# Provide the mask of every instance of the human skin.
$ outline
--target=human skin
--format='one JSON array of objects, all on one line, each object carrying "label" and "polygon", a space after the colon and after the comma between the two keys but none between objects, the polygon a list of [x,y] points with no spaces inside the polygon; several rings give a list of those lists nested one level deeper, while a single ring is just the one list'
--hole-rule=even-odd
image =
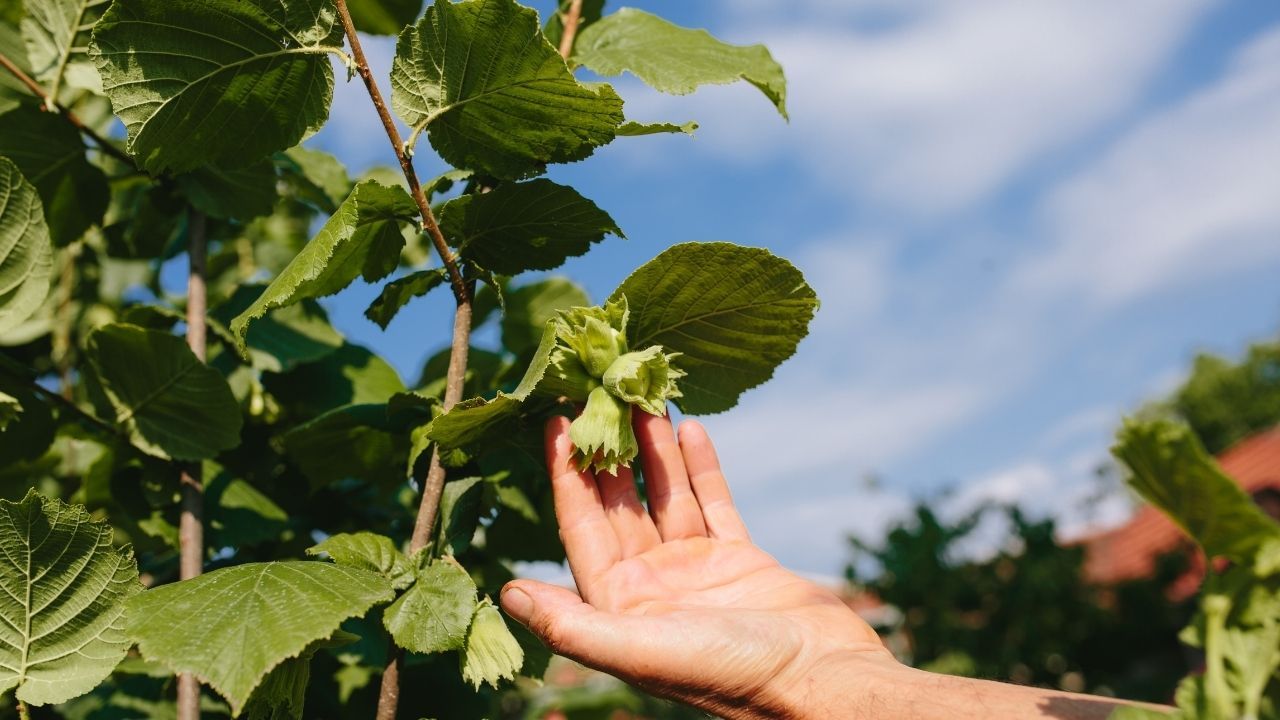
[{"label": "human skin", "polygon": [[871,628],[830,591],[790,572],[752,543],[733,502],[710,439],[699,423],[683,422],[678,441],[668,418],[635,412],[635,428],[640,447],[648,508],[640,502],[629,469],[616,475],[578,471],[572,463],[567,418],[553,418],[546,427],[546,454],[563,544],[579,592],[528,579],[509,582],[500,596],[503,608],[556,652],[654,693],[726,718],[898,718],[910,720],[1033,718],[1104,719],[1121,701],[935,674],[912,669],[894,660]]}]

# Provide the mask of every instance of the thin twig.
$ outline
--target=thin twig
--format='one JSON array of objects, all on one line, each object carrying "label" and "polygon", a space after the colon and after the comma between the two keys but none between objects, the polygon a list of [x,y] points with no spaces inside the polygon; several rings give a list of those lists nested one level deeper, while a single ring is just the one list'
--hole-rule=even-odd
[{"label": "thin twig", "polygon": [[[423,230],[428,234],[449,276],[456,303],[453,333],[443,406],[446,411],[460,400],[467,364],[472,313],[472,293],[445,238],[440,230],[405,148],[404,143],[371,72],[345,0],[336,0],[336,7],[359,74],[396,155],[412,196],[420,212]],[[438,454],[434,451],[424,485],[409,549],[414,553],[426,546],[435,522],[444,485],[445,473]],[[398,711],[399,689],[399,673],[404,652],[392,643],[389,661],[383,672],[376,715],[377,720],[394,720]]]},{"label": "thin twig", "polygon": [[[206,277],[206,223],[204,214],[192,209],[189,214],[188,239],[189,273],[186,317],[188,346],[202,362],[206,359],[206,310],[207,300]],[[196,462],[183,466],[180,477],[181,507],[179,530],[180,561],[179,570],[181,580],[188,580],[200,576],[203,569],[203,505],[204,495],[201,464]],[[195,676],[188,672],[178,676],[178,720],[200,720],[200,686]]]},{"label": "thin twig", "polygon": [[562,18],[562,33],[559,48],[559,52],[566,61],[569,59],[581,20],[583,0],[572,0],[569,9]]},{"label": "thin twig", "polygon": [[[75,415],[87,428],[96,430],[114,439],[121,439],[128,443],[128,439],[119,427],[113,425],[82,409],[72,401],[64,396],[58,391],[44,387],[27,375],[19,375],[26,386],[46,398],[59,407]],[[17,364],[9,362],[5,364]]]},{"label": "thin twig", "polygon": [[53,112],[57,112],[87,137],[92,140],[100,151],[111,156],[132,167],[136,167],[135,161],[126,153],[103,138],[69,109],[62,106],[34,80],[24,72],[8,57],[0,52],[0,66],[2,66],[42,100],[45,110]]}]

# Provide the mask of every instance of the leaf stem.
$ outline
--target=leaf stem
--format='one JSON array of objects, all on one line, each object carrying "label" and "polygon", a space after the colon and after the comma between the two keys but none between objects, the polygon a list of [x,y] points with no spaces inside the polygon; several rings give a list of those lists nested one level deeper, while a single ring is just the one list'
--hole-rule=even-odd
[{"label": "leaf stem", "polygon": [[29,708],[24,702],[19,700],[17,703],[17,710],[20,720],[31,720]]},{"label": "leaf stem", "polygon": [[[412,196],[421,214],[422,228],[429,236],[449,276],[456,303],[453,331],[443,404],[446,412],[461,399],[468,357],[472,314],[472,291],[440,229],[411,162],[410,156],[371,72],[359,38],[345,0],[336,0],[335,4],[355,63],[355,70],[360,76],[396,155]],[[445,473],[437,451],[433,451],[428,473],[423,483],[422,496],[410,545],[411,553],[421,550],[427,543],[434,525],[444,487]],[[404,652],[393,644],[388,663],[383,672],[376,715],[377,720],[394,720],[398,711],[399,689],[399,673]]]},{"label": "leaf stem", "polygon": [[58,104],[54,98],[4,54],[0,52],[0,64],[10,73],[42,100],[44,107],[47,111],[59,113],[80,132],[93,141],[100,151],[117,159],[131,167],[137,167],[132,157],[102,137],[69,109]]},{"label": "leaf stem", "polygon": [[[201,363],[207,358],[206,323],[207,290],[206,283],[206,220],[204,214],[190,208],[188,228],[188,254],[189,258],[188,291],[186,316],[188,345]],[[188,580],[199,576],[203,569],[203,507],[204,495],[201,464],[197,461],[183,466],[180,474],[181,510],[179,525],[180,580]],[[200,685],[195,676],[188,672],[178,676],[178,720],[199,720]]]},{"label": "leaf stem", "polygon": [[581,19],[583,0],[572,0],[568,10],[562,19],[562,33],[559,48],[559,52],[567,62],[571,54],[573,46]]}]

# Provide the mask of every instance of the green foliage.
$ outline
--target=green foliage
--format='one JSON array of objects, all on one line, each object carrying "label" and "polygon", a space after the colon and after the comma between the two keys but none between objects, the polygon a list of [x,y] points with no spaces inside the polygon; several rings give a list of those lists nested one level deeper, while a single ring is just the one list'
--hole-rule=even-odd
[{"label": "green foliage", "polygon": [[674,246],[633,272],[610,297],[627,297],[632,311],[627,330],[631,346],[641,348],[656,344],[682,355],[676,363],[688,375],[679,382],[684,396],[674,401],[685,414],[711,414],[733,408],[741,393],[768,380],[777,366],[792,355],[808,330],[808,324],[818,306],[817,296],[794,265],[762,249],[741,247],[728,243],[687,243]]},{"label": "green foliage", "polygon": [[359,31],[373,34],[388,35],[396,35],[406,26],[416,20],[422,9],[422,0],[352,0],[348,3],[354,24]]},{"label": "green foliage", "polygon": [[763,45],[735,46],[719,41],[706,31],[682,28],[652,14],[632,8],[624,8],[583,29],[574,45],[573,60],[604,76],[614,76],[629,71],[658,91],[675,94],[687,94],[706,84],[725,84],[744,80],[759,88],[785,118],[785,80],[782,69]]},{"label": "green foliage", "polygon": [[462,657],[462,676],[478,689],[482,682],[498,687],[501,680],[512,680],[521,668],[524,658],[522,649],[510,631],[497,608],[485,601],[477,606],[466,636],[465,647]]},{"label": "green foliage", "polygon": [[16,165],[7,158],[0,157],[0,265],[0,334],[9,331],[28,318],[40,305],[48,293],[50,276],[52,271],[52,258],[49,233],[43,214],[43,207],[36,190],[24,177]]},{"label": "green foliage", "polygon": [[398,645],[415,652],[424,653],[436,653],[463,648],[475,607],[476,585],[464,569],[456,563],[446,559],[435,562],[418,570],[413,585],[385,610],[384,619],[385,627]]},{"label": "green foliage", "polygon": [[622,101],[608,85],[589,87],[576,81],[555,49],[542,37],[535,12],[510,0],[465,0],[460,3],[436,0],[420,21],[400,34],[392,71],[393,106],[415,135],[425,130],[433,148],[450,164],[506,180],[538,174],[546,164],[580,160],[590,156],[596,147],[611,142],[622,120]]},{"label": "green foliage", "polygon": [[1266,342],[1251,346],[1242,360],[1234,361],[1208,354],[1198,356],[1193,363],[1189,377],[1167,402],[1167,407],[1189,424],[1209,452],[1216,454],[1254,433],[1280,423],[1280,342]]},{"label": "green foliage", "polygon": [[58,102],[63,102],[64,94],[58,91],[63,87],[101,92],[101,82],[87,53],[89,29],[101,15],[105,4],[91,0],[24,0],[21,4],[28,14],[20,23],[33,76],[48,88],[51,96]]},{"label": "green foliage", "polygon": [[101,682],[124,657],[130,643],[124,632],[125,602],[142,588],[131,550],[112,547],[112,530],[106,522],[92,520],[83,508],[41,497],[32,489],[21,502],[0,501],[0,586],[6,590],[0,601],[0,693],[16,687],[18,699],[35,706],[62,702],[88,691]]},{"label": "green foliage", "polygon": [[568,258],[582,255],[609,233],[623,238],[623,233],[609,215],[571,188],[540,178],[528,182],[505,184],[482,195],[464,195],[445,204],[440,211],[440,228],[459,249],[460,255],[481,268],[504,275],[514,275],[527,270],[549,270],[558,267]]},{"label": "green foliage", "polygon": [[397,591],[406,588],[414,581],[415,571],[409,561],[386,536],[368,532],[336,534],[307,550],[308,555],[326,554],[338,565],[376,573],[386,578]]},{"label": "green foliage", "polygon": [[242,166],[297,143],[309,131],[318,129],[327,117],[334,83],[328,53],[340,50],[341,32],[332,3],[322,0],[115,0],[95,27],[89,51],[102,77],[104,91],[128,132],[128,149],[148,172],[184,172],[208,164],[231,167]]},{"label": "green foliage", "polygon": [[89,336],[86,351],[102,390],[115,414],[115,419],[138,448],[157,457],[190,460],[210,458],[238,443],[242,421],[239,409],[229,386],[218,372],[200,362],[182,339],[166,333],[125,324],[113,324],[99,329]]},{"label": "green foliage", "polygon": [[392,590],[388,580],[371,572],[319,562],[290,562],[251,563],[208,573],[194,579],[157,588],[133,598],[129,606],[129,633],[146,659],[163,664],[174,672],[191,672],[228,700],[236,715],[269,672],[283,661],[303,653],[312,643],[331,636],[345,619],[361,615],[373,605],[391,600]]},{"label": "green foliage", "polygon": [[365,311],[365,316],[385,329],[400,310],[414,298],[424,296],[435,288],[448,283],[448,275],[444,269],[430,269],[416,272],[386,284],[380,294]]}]

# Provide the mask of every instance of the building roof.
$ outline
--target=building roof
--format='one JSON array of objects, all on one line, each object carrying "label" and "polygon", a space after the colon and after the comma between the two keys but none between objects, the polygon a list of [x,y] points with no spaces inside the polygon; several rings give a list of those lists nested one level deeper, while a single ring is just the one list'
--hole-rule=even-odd
[{"label": "building roof", "polygon": [[[1149,577],[1153,574],[1159,557],[1181,548],[1191,549],[1191,543],[1176,525],[1152,506],[1143,506],[1127,524],[1080,540],[1086,551],[1084,570],[1086,578],[1098,584],[1108,585],[1127,580]],[[1253,495],[1270,487],[1280,491],[1280,426],[1252,436],[1230,448],[1217,458],[1225,473],[1237,481],[1245,491]],[[1205,563],[1199,552],[1193,552],[1189,571],[1175,582],[1169,591],[1173,599],[1184,599],[1195,593],[1203,577]]]}]

